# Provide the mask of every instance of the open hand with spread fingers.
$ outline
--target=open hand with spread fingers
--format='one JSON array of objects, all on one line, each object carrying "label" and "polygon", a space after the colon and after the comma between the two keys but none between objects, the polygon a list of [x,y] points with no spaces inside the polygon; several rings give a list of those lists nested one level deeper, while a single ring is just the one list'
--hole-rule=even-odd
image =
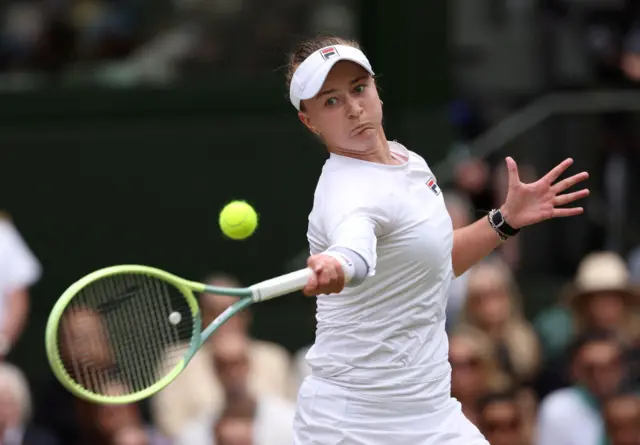
[{"label": "open hand with spread fingers", "polygon": [[543,177],[535,182],[527,184],[520,181],[517,164],[511,157],[507,157],[506,161],[508,173],[508,190],[505,202],[501,208],[504,218],[512,228],[520,228],[553,218],[573,216],[584,213],[583,207],[572,207],[566,208],[560,207],[589,196],[589,190],[585,188],[578,191],[563,193],[568,189],[590,177],[587,172],[582,172],[556,182],[561,175],[574,163],[570,158],[565,160],[550,171]]}]

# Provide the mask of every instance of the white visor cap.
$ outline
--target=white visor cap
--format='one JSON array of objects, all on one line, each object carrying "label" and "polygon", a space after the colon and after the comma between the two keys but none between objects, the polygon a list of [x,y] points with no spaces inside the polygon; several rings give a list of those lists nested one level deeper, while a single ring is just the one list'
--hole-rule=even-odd
[{"label": "white visor cap", "polygon": [[332,67],[339,61],[351,61],[361,66],[372,75],[374,74],[369,61],[362,51],[354,47],[343,45],[336,45],[323,48],[315,52],[305,59],[296,70],[291,81],[290,90],[290,98],[291,102],[296,109],[300,112],[301,101],[310,99],[318,94],[322,86]]}]

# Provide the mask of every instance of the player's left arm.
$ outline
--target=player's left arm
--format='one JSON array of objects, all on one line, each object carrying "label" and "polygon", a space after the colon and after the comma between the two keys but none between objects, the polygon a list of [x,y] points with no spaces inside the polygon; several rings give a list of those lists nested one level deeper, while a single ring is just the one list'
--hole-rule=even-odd
[{"label": "player's left arm", "polygon": [[[517,165],[513,159],[508,157],[506,161],[508,171],[509,183],[507,196],[505,202],[500,208],[505,221],[516,230],[552,218],[575,216],[583,213],[583,207],[559,208],[589,195],[589,189],[584,189],[574,192],[564,193],[567,189],[588,178],[588,173],[582,172],[557,182],[556,181],[573,163],[573,159],[567,159],[558,165],[543,177],[534,183],[526,184],[520,181]],[[485,217],[468,226],[455,231],[452,252],[452,259],[453,271],[457,277],[487,256],[500,244],[501,240],[487,218]]]}]

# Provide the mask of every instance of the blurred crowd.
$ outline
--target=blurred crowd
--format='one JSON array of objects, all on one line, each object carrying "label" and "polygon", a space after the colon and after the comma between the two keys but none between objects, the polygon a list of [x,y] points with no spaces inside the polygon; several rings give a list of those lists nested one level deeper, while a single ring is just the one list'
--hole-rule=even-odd
[{"label": "blurred crowd", "polygon": [[304,35],[309,28],[347,36],[354,34],[356,26],[352,0],[334,0],[319,2],[308,0],[286,1],[274,0],[9,0],[0,4],[0,86],[4,89],[30,88],[54,80],[57,84],[101,84],[110,86],[149,85],[173,83],[185,79],[209,78],[213,74],[245,77],[272,71],[283,64],[284,56],[289,49],[291,36]]},{"label": "blurred crowd", "polygon": [[[452,282],[448,310],[449,352],[452,369],[452,395],[460,402],[465,415],[475,423],[493,445],[640,445],[640,256],[636,253],[626,260],[614,251],[594,251],[582,258],[574,276],[558,294],[555,303],[529,320],[523,315],[522,304],[527,296],[522,294],[512,266],[513,252],[503,248]],[[0,444],[18,445],[280,445],[290,443],[297,388],[309,371],[304,358],[307,348],[291,353],[279,345],[251,337],[251,311],[234,317],[213,335],[176,380],[147,403],[118,406],[102,406],[75,399],[52,378],[31,388],[21,370],[7,360],[0,361]],[[28,317],[29,289],[40,277],[40,265],[8,216],[0,218],[0,336],[5,356],[19,337]],[[455,228],[473,220],[472,201],[460,187],[442,191]],[[211,321],[235,301],[234,297],[207,294],[200,296],[204,323]],[[211,285],[238,287],[240,282],[229,273],[215,272],[205,279]]]}]

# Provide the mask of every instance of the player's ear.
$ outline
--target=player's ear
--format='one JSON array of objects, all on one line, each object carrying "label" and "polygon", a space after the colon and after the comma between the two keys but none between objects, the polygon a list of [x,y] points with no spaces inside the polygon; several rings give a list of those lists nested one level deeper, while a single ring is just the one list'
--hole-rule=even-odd
[{"label": "player's ear", "polygon": [[311,122],[310,118],[309,117],[305,112],[301,111],[297,114],[300,120],[311,132],[315,134],[319,134],[318,130],[317,130]]}]

